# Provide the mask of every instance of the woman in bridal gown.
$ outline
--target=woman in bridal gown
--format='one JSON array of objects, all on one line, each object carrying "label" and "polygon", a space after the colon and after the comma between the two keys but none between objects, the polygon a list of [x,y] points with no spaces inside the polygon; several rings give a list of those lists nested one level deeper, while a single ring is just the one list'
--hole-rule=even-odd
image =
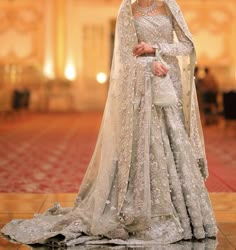
[{"label": "woman in bridal gown", "polygon": [[[82,244],[104,244],[109,243],[126,245],[147,244],[166,244],[193,238],[200,239],[217,236],[217,229],[212,209],[204,181],[208,176],[204,145],[198,111],[193,75],[195,63],[195,52],[193,40],[180,10],[175,0],[166,0],[160,2],[141,0],[132,4],[130,0],[123,0],[119,10],[116,27],[115,43],[108,96],[100,129],[95,149],[73,208],[62,208],[60,204],[56,204],[44,214],[36,214],[33,219],[11,221],[1,230],[3,234],[8,236],[12,239],[27,244],[54,244],[70,246]],[[163,106],[154,104],[155,92],[152,88],[153,78],[158,77],[164,77],[167,73],[171,78],[178,101],[175,105]],[[164,60],[165,64],[158,61],[154,55],[155,51]],[[149,8],[144,6],[150,2]],[[175,35],[178,41],[173,40]]]}]

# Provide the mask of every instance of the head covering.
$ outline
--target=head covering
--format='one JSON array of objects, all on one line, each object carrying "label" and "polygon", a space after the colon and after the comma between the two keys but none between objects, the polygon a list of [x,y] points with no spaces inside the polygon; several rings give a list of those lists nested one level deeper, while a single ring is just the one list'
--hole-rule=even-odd
[{"label": "head covering", "polygon": [[[119,9],[116,26],[115,41],[112,65],[110,76],[110,83],[109,90],[102,121],[96,146],[85,176],[80,188],[77,201],[81,208],[83,206],[83,201],[87,201],[84,204],[90,204],[88,210],[94,210],[92,221],[91,230],[95,235],[96,233],[102,234],[100,224],[109,220],[102,220],[104,213],[105,207],[108,202],[116,204],[116,210],[114,209],[114,217],[121,212],[127,190],[131,163],[133,136],[134,108],[135,98],[134,94],[136,79],[137,60],[131,51],[138,42],[131,5],[131,0],[123,0]],[[202,133],[196,96],[195,86],[193,76],[195,64],[195,48],[190,56],[182,58],[181,62],[182,76],[182,83],[184,91],[183,96],[184,110],[186,130],[194,147],[198,146],[196,150],[196,158],[199,159],[199,165],[201,168],[203,177],[207,178],[207,171],[203,137]],[[187,37],[193,42],[191,34],[184,19],[180,9],[175,0],[164,0],[172,14]],[[112,189],[112,196],[113,201],[108,200]],[[108,229],[109,225],[102,227]],[[144,202],[144,205],[148,203]]]}]

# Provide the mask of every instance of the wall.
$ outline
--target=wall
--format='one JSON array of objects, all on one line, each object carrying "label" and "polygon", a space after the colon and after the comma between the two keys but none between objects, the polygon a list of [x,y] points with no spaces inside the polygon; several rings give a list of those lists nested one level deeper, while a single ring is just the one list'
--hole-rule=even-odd
[{"label": "wall", "polygon": [[[1,68],[0,85],[0,92],[4,89],[21,85],[23,68],[33,65],[33,69],[39,74],[27,73],[28,78],[24,82],[31,81],[30,86],[33,95],[31,110],[102,110],[105,103],[108,86],[108,81],[104,84],[98,84],[96,77],[99,72],[104,72],[109,76],[111,52],[110,44],[112,27],[119,7],[120,1],[116,0],[36,0],[10,0],[0,0],[0,64]],[[193,34],[196,45],[198,57],[198,63],[200,67],[210,66],[218,78],[222,89],[235,87],[236,83],[236,32],[235,28],[236,22],[236,15],[234,11],[236,4],[236,0],[179,0],[178,2],[182,9],[185,17]],[[55,79],[50,82],[46,79]],[[65,82],[66,77],[69,81]]]},{"label": "wall", "polygon": [[235,28],[236,20],[236,15],[234,11],[236,6],[236,0],[230,0],[225,1],[219,0],[190,0],[186,1],[182,0],[180,4],[183,10],[191,31],[193,34],[196,45],[199,66],[202,67],[209,66],[215,74],[218,79],[221,89],[236,88],[236,49],[234,45],[236,41],[236,32]]}]

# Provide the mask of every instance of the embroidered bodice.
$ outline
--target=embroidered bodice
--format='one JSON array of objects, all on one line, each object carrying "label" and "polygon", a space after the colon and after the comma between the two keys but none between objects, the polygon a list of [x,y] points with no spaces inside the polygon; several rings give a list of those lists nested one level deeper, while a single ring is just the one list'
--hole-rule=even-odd
[{"label": "embroidered bodice", "polygon": [[[168,14],[160,14],[153,16],[142,16],[134,18],[135,26],[139,42],[144,42],[153,45],[158,44],[160,48],[160,53],[165,61],[169,66],[169,73],[174,85],[175,90],[179,100],[182,100],[182,87],[180,82],[181,74],[177,56],[190,54],[193,48],[192,42],[187,38],[169,11]],[[175,41],[174,36],[174,32],[178,40],[179,41]],[[145,59],[140,59],[145,62]]]},{"label": "embroidered bodice", "polygon": [[[187,38],[179,26],[174,18],[170,14],[166,15],[162,14],[159,14],[154,16],[141,16],[135,19],[135,25],[139,41],[141,42],[145,42],[149,44],[159,44],[161,50],[161,54],[165,56],[171,56],[186,55],[190,54],[193,48],[192,42]],[[174,42],[174,33],[175,31],[178,41],[179,42]]]}]

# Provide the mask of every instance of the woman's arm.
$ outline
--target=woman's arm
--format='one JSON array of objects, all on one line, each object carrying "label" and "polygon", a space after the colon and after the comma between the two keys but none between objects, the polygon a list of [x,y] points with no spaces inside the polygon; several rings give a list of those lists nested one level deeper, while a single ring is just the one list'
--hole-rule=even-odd
[{"label": "woman's arm", "polygon": [[193,50],[193,46],[192,42],[188,39],[179,26],[177,22],[173,16],[172,17],[173,28],[177,36],[178,40],[178,42],[174,43],[158,43],[160,51],[158,52],[162,55],[173,56],[187,55],[191,54],[192,50]]}]

